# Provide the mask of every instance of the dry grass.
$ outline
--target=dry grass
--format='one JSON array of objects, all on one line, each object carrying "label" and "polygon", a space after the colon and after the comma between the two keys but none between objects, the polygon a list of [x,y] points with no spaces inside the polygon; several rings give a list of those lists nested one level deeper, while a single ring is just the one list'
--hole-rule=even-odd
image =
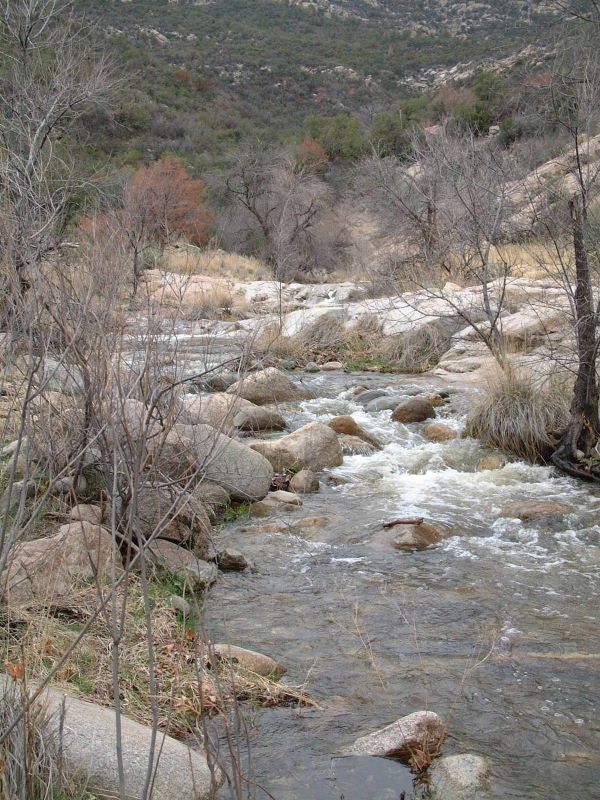
[{"label": "dry grass", "polygon": [[164,253],[161,264],[162,269],[187,275],[195,275],[199,274],[245,281],[268,279],[268,271],[265,265],[258,259],[216,249],[201,250],[190,245],[182,245],[184,246],[167,248]]},{"label": "dry grass", "polygon": [[[179,587],[165,583],[151,585],[153,639],[160,729],[181,738],[197,732],[200,716],[218,713],[236,701],[250,701],[263,706],[292,705],[314,705],[303,691],[253,673],[236,664],[225,664],[212,667],[208,662],[206,641],[168,604],[167,597]],[[6,665],[23,665],[29,682],[36,682],[45,678],[64,654],[92,615],[97,603],[96,587],[89,586],[74,590],[70,607],[44,611],[10,610],[3,612],[0,628],[1,657]],[[143,594],[138,579],[131,579],[127,589],[125,625],[120,651],[120,692],[123,712],[145,724],[151,723],[152,715],[148,687],[149,671]],[[90,626],[89,631],[69,659],[57,672],[53,685],[102,705],[113,705],[111,619],[102,613]],[[124,588],[120,593],[119,602],[124,600]]]},{"label": "dry grass", "polygon": [[486,389],[470,412],[467,424],[467,432],[489,446],[497,447],[507,453],[532,462],[543,462],[548,459],[568,421],[569,407],[569,394],[561,381],[554,379],[540,386],[527,377],[513,373],[499,373],[489,383]]}]

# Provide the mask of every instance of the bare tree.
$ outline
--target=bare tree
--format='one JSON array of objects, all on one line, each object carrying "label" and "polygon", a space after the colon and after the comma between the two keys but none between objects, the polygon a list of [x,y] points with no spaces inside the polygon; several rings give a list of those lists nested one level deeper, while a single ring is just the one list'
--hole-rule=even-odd
[{"label": "bare tree", "polygon": [[[511,264],[499,247],[509,232],[512,209],[510,198],[510,182],[514,168],[510,155],[491,144],[469,136],[451,136],[442,130],[424,140],[417,136],[413,146],[415,156],[410,162],[395,158],[370,158],[359,170],[358,187],[362,198],[378,217],[382,230],[391,243],[392,281],[395,285],[419,290],[417,302],[428,301],[426,314],[462,320],[488,348],[501,365],[505,364],[504,344],[501,333],[501,319],[506,307],[506,289],[511,273]],[[466,305],[458,298],[452,285],[445,286],[452,279],[478,286],[477,295]]]},{"label": "bare tree", "polygon": [[69,152],[67,133],[73,131],[75,122],[92,104],[104,100],[116,83],[107,56],[96,49],[72,14],[70,3],[59,0],[3,0],[0,9],[0,54],[6,65],[0,89],[0,202],[3,220],[0,229],[0,244],[3,254],[4,280],[15,301],[23,297],[30,286],[33,274],[47,254],[61,245],[73,208],[74,195],[85,186],[86,181],[75,167],[73,154]]},{"label": "bare tree", "polygon": [[240,155],[233,173],[226,179],[227,190],[231,198],[246,211],[250,223],[249,232],[257,231],[260,238],[260,253],[268,265],[274,278],[281,281],[289,280],[297,273],[310,273],[317,265],[314,233],[316,227],[323,217],[327,204],[327,189],[309,165],[297,166],[293,159],[282,157],[275,158],[253,146]]}]

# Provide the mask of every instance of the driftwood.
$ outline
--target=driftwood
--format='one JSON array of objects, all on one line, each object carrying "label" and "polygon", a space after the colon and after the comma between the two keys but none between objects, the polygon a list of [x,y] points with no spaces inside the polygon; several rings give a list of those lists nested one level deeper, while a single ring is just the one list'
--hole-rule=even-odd
[{"label": "driftwood", "polygon": [[413,519],[400,519],[389,522],[383,524],[382,528],[391,528],[398,525],[420,525],[424,522],[424,518],[417,518]]}]

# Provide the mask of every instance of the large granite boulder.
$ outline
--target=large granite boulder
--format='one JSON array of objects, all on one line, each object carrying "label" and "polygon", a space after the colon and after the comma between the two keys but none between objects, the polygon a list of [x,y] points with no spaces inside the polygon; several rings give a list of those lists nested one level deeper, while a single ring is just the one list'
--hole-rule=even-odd
[{"label": "large granite boulder", "polygon": [[294,382],[281,371],[272,366],[263,370],[248,374],[227,389],[227,393],[237,395],[258,405],[263,405],[308,399],[312,397],[312,393],[304,387]]},{"label": "large granite boulder", "polygon": [[101,581],[110,576],[114,557],[118,562],[116,566],[121,569],[119,552],[113,552],[113,540],[111,534],[103,528],[86,521],[74,521],[61,527],[56,534],[32,541],[22,542],[14,547],[0,582],[0,597],[12,604],[56,605],[71,598],[76,583],[96,579]]},{"label": "large granite boulder", "polygon": [[249,446],[264,456],[272,465],[276,472],[282,472],[293,468],[307,469],[317,472],[323,469],[335,467],[341,465],[343,461],[343,452],[337,435],[329,426],[319,422],[313,422],[276,441],[261,441],[253,443]]},{"label": "large granite boulder", "polygon": [[268,460],[251,448],[220,433],[210,426],[202,424],[192,426],[179,424],[175,426],[179,434],[191,442],[194,449],[199,473],[204,478],[225,488],[233,500],[257,500],[265,496],[269,490],[273,474],[273,468]]},{"label": "large granite boulder", "polygon": [[[200,751],[161,733],[154,742],[151,728],[121,715],[121,739],[118,745],[115,709],[103,707],[71,697],[57,690],[46,689],[35,700],[44,706],[49,743],[54,737],[59,742],[61,762],[66,778],[95,795],[103,797],[120,797],[118,754],[120,746],[124,766],[123,775],[126,800],[141,800],[144,796],[149,764],[152,764],[152,800],[211,800],[223,781],[222,771],[215,765],[209,765],[206,755]],[[3,697],[21,697],[20,691],[14,694],[12,679],[0,673],[0,692]],[[32,694],[36,687],[29,687]]]}]

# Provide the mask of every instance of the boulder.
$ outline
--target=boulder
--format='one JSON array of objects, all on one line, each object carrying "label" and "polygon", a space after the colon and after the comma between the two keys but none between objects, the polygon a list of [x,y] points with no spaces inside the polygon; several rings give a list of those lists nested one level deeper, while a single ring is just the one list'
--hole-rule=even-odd
[{"label": "boulder", "polygon": [[257,431],[284,430],[287,426],[285,419],[275,409],[248,404],[252,407],[246,407],[239,410],[233,418],[233,424],[236,429],[247,431]]},{"label": "boulder", "polygon": [[338,434],[344,434],[360,438],[377,448],[381,447],[380,443],[376,438],[365,431],[356,422],[351,416],[338,416],[329,421],[328,425]]},{"label": "boulder", "polygon": [[[94,795],[106,797],[120,797],[115,710],[103,707],[71,697],[59,691],[45,689],[36,702],[43,703],[46,713],[48,738],[56,737],[60,744],[60,761],[65,774],[75,785],[83,787]],[[213,765],[209,766],[204,753],[164,734],[155,743],[151,728],[121,715],[121,748],[124,766],[125,795],[128,800],[140,800],[146,796],[144,792],[149,760],[153,755],[152,790],[153,800],[209,800],[223,781],[221,770]],[[10,691],[11,678],[0,674],[0,692],[3,697]]]},{"label": "boulder", "polygon": [[472,754],[461,754],[440,758],[435,760],[428,772],[430,781],[429,785],[433,800],[487,800],[489,796],[489,787],[490,766],[488,761],[483,757]]},{"label": "boulder", "polygon": [[262,501],[253,504],[251,508],[251,514],[254,516],[265,516],[275,510],[284,511],[295,510],[302,505],[302,501],[296,494],[281,490],[269,493]]},{"label": "boulder", "polygon": [[199,470],[203,478],[214,482],[226,489],[232,499],[242,501],[259,499],[265,496],[269,490],[273,474],[273,468],[267,459],[253,449],[224,435],[207,425],[197,425],[193,426],[177,425],[179,432],[189,438],[193,443]]},{"label": "boulder", "polygon": [[137,514],[134,523],[134,530],[137,537],[142,540],[154,538],[170,540],[187,548],[198,558],[205,558],[208,553],[212,534],[212,529],[209,514],[203,505],[189,492],[183,492],[173,488],[144,487],[138,492]]},{"label": "boulder", "polygon": [[295,493],[283,490],[277,490],[268,494],[265,499],[279,504],[288,504],[298,506],[302,506],[302,500]]},{"label": "boulder", "polygon": [[289,485],[290,490],[296,493],[305,494],[315,492],[319,490],[320,486],[319,480],[313,471],[306,469],[302,469],[291,477]]},{"label": "boulder", "polygon": [[158,569],[181,577],[189,587],[191,591],[202,591],[214,583],[217,577],[217,570],[214,565],[196,557],[193,553],[169,541],[158,539],[150,544],[149,551]]},{"label": "boulder", "polygon": [[518,502],[502,507],[501,516],[520,519],[524,522],[528,522],[554,515],[562,515],[570,512],[572,508],[562,503],[549,500],[530,500],[528,501]]},{"label": "boulder", "polygon": [[224,571],[242,571],[251,565],[241,552],[230,548],[225,548],[217,551],[213,559],[217,565],[219,570]]},{"label": "boulder", "polygon": [[186,396],[182,401],[182,410],[179,421],[183,423],[192,425],[205,424],[210,425],[226,434],[234,433],[235,428],[232,420],[238,412],[244,408],[255,408],[254,404],[247,401],[240,397],[221,392],[219,393],[207,394],[192,396]]},{"label": "boulder", "polygon": [[272,366],[258,372],[250,373],[240,380],[233,384],[227,389],[227,393],[236,395],[258,405],[263,405],[308,399],[312,397],[311,393],[304,387],[297,384],[281,371]]},{"label": "boulder", "polygon": [[[110,575],[113,563],[113,540],[111,534],[101,527],[86,521],[76,521],[62,526],[55,535],[19,544],[13,550],[0,584],[1,593],[7,602],[18,604],[37,603],[55,605],[72,597],[75,583],[95,579],[102,581]],[[120,555],[116,550],[117,567],[121,569]]]},{"label": "boulder", "polygon": [[406,395],[388,395],[376,398],[368,402],[365,407],[365,410],[370,413],[374,413],[385,410],[393,410],[406,399]]},{"label": "boulder", "polygon": [[392,414],[392,420],[406,424],[425,421],[427,419],[436,417],[436,413],[429,400],[419,397],[415,397],[403,401],[395,408]]},{"label": "boulder", "polygon": [[380,389],[369,389],[360,392],[356,396],[356,401],[364,406],[371,401],[382,397],[387,395],[387,391]]},{"label": "boulder", "polygon": [[457,438],[457,433],[449,426],[443,423],[431,423],[423,430],[423,434],[429,441],[437,443],[452,440]]},{"label": "boulder", "polygon": [[260,653],[233,645],[225,644],[213,644],[212,649],[217,658],[239,664],[243,667],[259,675],[275,677],[280,677],[285,674],[286,669],[280,665],[273,659]]},{"label": "boulder", "polygon": [[392,540],[392,545],[395,549],[408,550],[422,550],[449,537],[451,534],[446,531],[441,530],[427,523],[423,523],[416,525],[406,525],[398,526],[399,530]]},{"label": "boulder", "polygon": [[240,378],[238,374],[227,370],[223,370],[213,375],[201,379],[199,383],[195,384],[202,390],[213,392],[224,392]]},{"label": "boulder", "polygon": [[185,617],[189,617],[192,613],[192,607],[190,603],[182,597],[178,595],[172,594],[167,599],[167,604]]},{"label": "boulder", "polygon": [[228,492],[222,487],[211,481],[203,480],[191,488],[190,492],[195,499],[203,505],[210,517],[214,517],[219,509],[227,507],[230,503],[230,497]]},{"label": "boulder", "polygon": [[397,758],[419,769],[426,767],[438,752],[445,738],[445,725],[438,715],[430,711],[417,711],[379,730],[358,739],[344,753],[348,755],[388,757]]},{"label": "boulder", "polygon": [[338,361],[331,361],[324,363],[320,368],[325,371],[332,371],[343,370],[344,366],[342,362]]},{"label": "boulder", "polygon": [[436,393],[426,395],[426,399],[430,402],[433,407],[440,407],[446,405],[446,399],[442,395],[437,393]]},{"label": "boulder", "polygon": [[87,522],[93,525],[100,525],[103,521],[104,514],[101,506],[88,504],[77,504],[71,508],[70,513],[71,520],[78,520]]},{"label": "boulder", "polygon": [[357,436],[354,436],[342,434],[337,437],[342,448],[343,455],[360,455],[364,456],[373,454],[379,450],[379,448]]},{"label": "boulder", "polygon": [[308,362],[305,366],[304,370],[308,373],[316,373],[320,371],[320,368],[316,362]]},{"label": "boulder", "polygon": [[276,472],[282,472],[299,467],[317,472],[323,469],[335,467],[341,465],[343,461],[343,453],[337,436],[333,430],[323,423],[313,422],[276,441],[251,443],[250,447],[263,455],[269,460]]}]

